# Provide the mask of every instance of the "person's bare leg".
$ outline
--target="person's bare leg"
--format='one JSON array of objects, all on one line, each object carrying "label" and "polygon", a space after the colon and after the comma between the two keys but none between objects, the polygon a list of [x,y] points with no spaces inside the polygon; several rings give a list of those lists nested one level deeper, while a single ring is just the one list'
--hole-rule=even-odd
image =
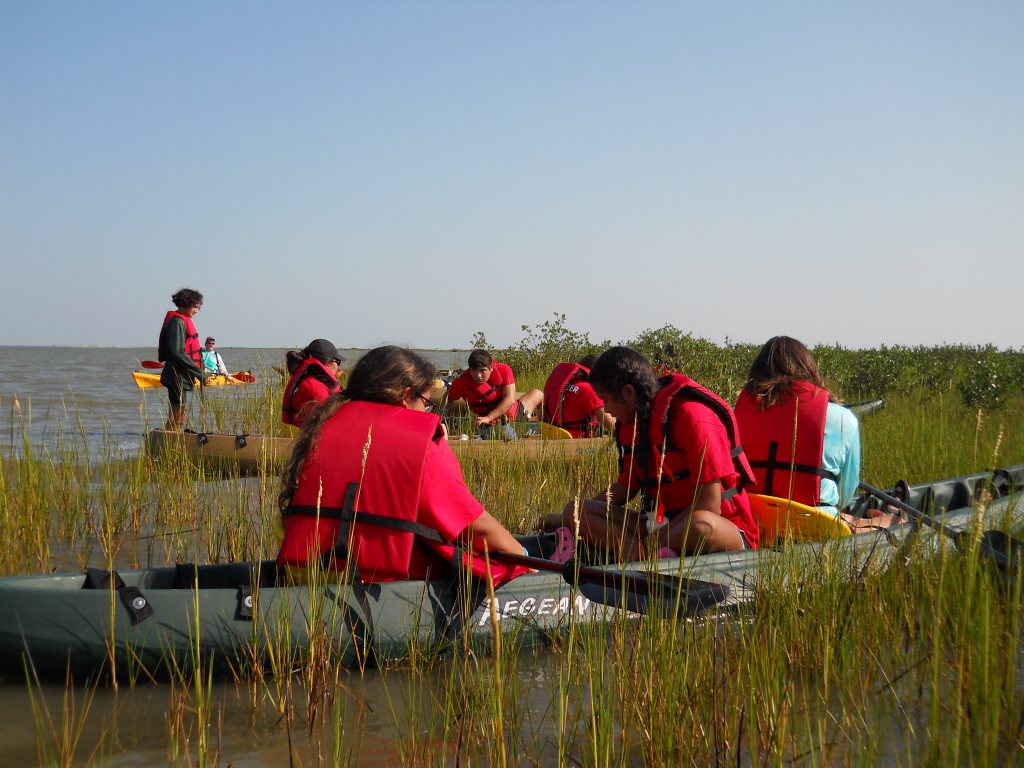
[{"label": "person's bare leg", "polygon": [[739,551],[744,549],[744,542],[738,528],[727,519],[710,511],[698,509],[680,521],[674,521],[669,536],[668,545],[677,551],[684,552],[688,555],[722,551]]},{"label": "person's bare leg", "polygon": [[178,406],[170,406],[168,416],[166,427],[166,431],[182,431],[187,417],[186,409],[183,404]]},{"label": "person's bare leg", "polygon": [[543,391],[535,388],[529,390],[518,398],[521,408],[527,417],[534,417],[539,415],[539,409],[543,403]]}]

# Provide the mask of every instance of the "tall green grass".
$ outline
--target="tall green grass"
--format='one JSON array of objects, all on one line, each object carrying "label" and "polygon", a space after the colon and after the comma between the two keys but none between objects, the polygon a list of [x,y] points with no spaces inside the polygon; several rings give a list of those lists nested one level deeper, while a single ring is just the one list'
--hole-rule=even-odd
[{"label": "tall green grass", "polygon": [[[352,654],[321,635],[310,653],[296,654],[286,635],[253,639],[253,656],[239,659],[235,679],[218,684],[200,653],[167,683],[153,683],[142,672],[118,679],[120,707],[154,684],[169,689],[162,732],[168,761],[176,765],[229,764],[258,745],[268,764],[334,764],[641,765],[1005,765],[1022,761],[1024,699],[1021,642],[1024,620],[1020,583],[998,578],[978,557],[965,557],[940,538],[890,555],[887,566],[859,571],[846,562],[793,549],[762,569],[749,606],[694,622],[614,615],[606,626],[571,625],[543,650],[525,649],[516,634],[496,634],[492,647],[429,648],[413,643],[406,661],[347,667]],[[95,450],[71,427],[54,449],[28,443],[27,430],[13,436],[19,450],[3,455],[0,477],[0,573],[40,573],[95,565],[122,568],[188,562],[255,560],[273,556],[277,545],[271,524],[279,488],[274,478],[215,474],[181,454],[121,460],[109,445],[109,461],[89,461]],[[921,482],[1024,461],[1024,406],[1018,397],[990,410],[967,406],[955,387],[891,394],[884,410],[863,420],[864,479],[887,488],[898,478]],[[500,461],[484,455],[462,459],[469,488],[513,531],[530,531],[540,515],[602,487],[617,474],[612,451],[578,458]],[[56,716],[29,680],[40,760],[66,765],[85,755],[99,764],[118,756],[120,741],[80,726],[100,715],[89,689],[68,684]],[[241,398],[206,398],[192,419],[227,432],[277,432],[279,388],[241,388]],[[309,586],[311,631],[334,621],[317,597],[330,577],[321,573]],[[256,658],[256,646],[268,648],[269,657]]]}]

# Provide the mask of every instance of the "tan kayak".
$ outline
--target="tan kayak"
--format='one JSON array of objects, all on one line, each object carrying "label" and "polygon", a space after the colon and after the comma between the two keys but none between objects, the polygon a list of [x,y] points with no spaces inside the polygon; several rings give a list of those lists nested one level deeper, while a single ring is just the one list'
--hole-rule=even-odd
[{"label": "tan kayak", "polygon": [[[228,473],[250,474],[260,472],[279,473],[291,455],[297,437],[272,437],[215,433],[173,432],[158,429],[150,432],[147,438],[147,447],[151,455],[158,457],[168,453],[173,453]],[[450,439],[449,443],[457,458],[516,460],[536,460],[561,456],[595,455],[611,448],[613,444],[610,438],[562,439],[547,439],[538,435],[507,442],[500,440],[470,440]]]},{"label": "tan kayak", "polygon": [[147,437],[147,448],[150,454],[158,459],[165,456],[179,456],[225,472],[245,475],[261,472],[277,473],[283,469],[292,452],[296,439],[291,437],[270,437],[255,435],[245,435],[185,432],[174,432],[159,429],[150,431]]}]

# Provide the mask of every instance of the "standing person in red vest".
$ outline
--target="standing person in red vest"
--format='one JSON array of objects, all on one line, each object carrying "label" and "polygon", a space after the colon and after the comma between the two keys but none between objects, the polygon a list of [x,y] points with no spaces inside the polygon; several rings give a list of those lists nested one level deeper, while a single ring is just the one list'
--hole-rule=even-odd
[{"label": "standing person in red vest", "polygon": [[325,339],[315,339],[300,352],[290,350],[286,355],[286,363],[291,376],[284,390],[282,402],[282,422],[301,428],[312,410],[330,396],[341,389],[336,376],[340,365],[344,360],[333,343]]},{"label": "standing person in red vest", "polygon": [[[284,476],[280,504],[285,534],[277,560],[281,566],[308,567],[311,558],[333,570],[351,569],[362,582],[440,578],[451,575],[453,567],[468,568],[475,576],[488,576],[485,552],[525,553],[525,548],[485,509],[466,487],[459,464],[446,441],[442,421],[433,411],[434,366],[409,350],[389,345],[368,351],[350,372],[345,389],[331,397],[310,416]],[[496,586],[528,570],[491,561],[488,568]]]},{"label": "standing person in red vest", "polygon": [[[590,383],[617,421],[615,434],[620,453],[620,477],[607,488],[582,502],[570,501],[561,514],[544,519],[544,528],[560,530],[560,551],[568,553],[563,540],[570,537],[578,515],[580,537],[612,552],[617,559],[639,559],[655,553],[659,556],[757,548],[761,537],[742,486],[753,481],[753,474],[743,455],[731,408],[722,399],[683,374],[670,374],[659,379],[646,357],[628,347],[612,347],[599,357],[590,373]],[[626,502],[642,491],[649,510],[646,515],[626,509]]]},{"label": "standing person in red vest", "polygon": [[546,381],[543,392],[544,414],[543,421],[566,430],[575,438],[595,437],[601,427],[609,434],[614,428],[615,419],[605,411],[603,402],[588,381],[590,370],[596,360],[596,355],[586,355],[576,363],[563,362],[556,365]]},{"label": "standing person in red vest", "polygon": [[[515,440],[516,434],[508,422],[514,421],[520,405],[517,395],[514,375],[510,366],[494,360],[490,353],[482,349],[472,350],[468,360],[468,368],[452,382],[447,394],[449,403],[465,400],[475,419],[480,436],[487,437],[494,436],[494,431],[500,428],[502,437]],[[535,390],[532,390],[522,397],[530,396],[532,402]],[[536,401],[540,400],[540,393],[536,390]]]},{"label": "standing person in red vest", "polygon": [[177,308],[167,312],[160,331],[158,345],[158,360],[164,364],[160,378],[162,385],[168,390],[169,410],[166,426],[167,431],[182,431],[186,421],[186,404],[187,393],[193,390],[196,378],[205,384],[207,376],[203,365],[198,335],[192,319],[200,311],[204,297],[199,291],[189,288],[182,288],[170,297]]}]

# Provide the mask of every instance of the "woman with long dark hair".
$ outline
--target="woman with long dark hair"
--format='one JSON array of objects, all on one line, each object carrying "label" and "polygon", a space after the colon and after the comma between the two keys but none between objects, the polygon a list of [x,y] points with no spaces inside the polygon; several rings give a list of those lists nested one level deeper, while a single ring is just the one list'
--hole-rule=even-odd
[{"label": "woman with long dark hair", "polygon": [[[442,577],[455,565],[469,568],[477,576],[488,575],[485,552],[524,553],[524,547],[470,494],[431,401],[435,372],[431,364],[407,349],[388,345],[368,351],[354,366],[344,390],[329,397],[306,421],[285,475],[279,502],[285,534],[277,560],[282,566],[303,567],[316,560],[332,570],[352,569],[363,582]],[[509,580],[526,569],[490,562],[489,571],[497,584]]]},{"label": "woman with long dark hair", "polygon": [[[616,418],[616,439],[620,453],[619,478],[606,489],[581,502],[569,501],[562,513],[545,520],[545,528],[571,529],[578,519],[580,537],[610,550],[618,559],[639,559],[653,552],[661,556],[756,548],[760,537],[742,486],[753,478],[739,447],[738,432],[729,406],[721,398],[682,374],[672,374],[658,379],[649,361],[636,350],[622,346],[609,349],[596,360],[588,379],[604,403],[605,410]],[[646,515],[626,509],[625,503],[641,491],[645,497]]]},{"label": "woman with long dark hair", "polygon": [[[755,475],[754,492],[788,499],[837,514],[853,499],[860,482],[861,449],[858,419],[852,412],[841,405],[827,388],[816,361],[805,345],[790,336],[775,336],[764,343],[751,367],[748,379],[736,403],[735,412],[747,456]],[[842,518],[855,529],[884,527],[899,520],[899,515],[889,512],[869,521],[843,513]]]}]

